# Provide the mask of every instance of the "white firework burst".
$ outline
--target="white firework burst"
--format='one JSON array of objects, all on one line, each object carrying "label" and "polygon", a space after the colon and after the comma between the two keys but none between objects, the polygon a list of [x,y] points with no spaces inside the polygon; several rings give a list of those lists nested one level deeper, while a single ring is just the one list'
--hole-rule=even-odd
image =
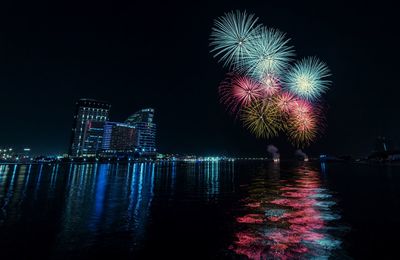
[{"label": "white firework burst", "polygon": [[301,60],[293,65],[286,75],[285,79],[285,83],[289,91],[298,96],[304,99],[309,100],[317,100],[329,87],[331,81],[326,79],[330,74],[329,69],[325,63],[314,57],[308,57]]},{"label": "white firework burst", "polygon": [[223,62],[224,66],[235,67],[242,62],[243,57],[248,51],[248,47],[254,36],[254,32],[260,27],[256,25],[258,18],[252,14],[248,14],[245,12],[235,11],[237,12],[232,11],[219,18],[214,21],[214,26],[211,33],[210,39],[211,53],[213,53],[214,57],[219,57],[219,62]]},{"label": "white firework burst", "polygon": [[280,75],[287,67],[292,59],[295,55],[293,47],[287,44],[290,39],[286,38],[285,34],[276,29],[264,27],[258,29],[256,35],[252,40],[248,46],[249,50],[244,57],[244,61],[242,64],[242,70],[255,77],[261,79],[269,74]]}]

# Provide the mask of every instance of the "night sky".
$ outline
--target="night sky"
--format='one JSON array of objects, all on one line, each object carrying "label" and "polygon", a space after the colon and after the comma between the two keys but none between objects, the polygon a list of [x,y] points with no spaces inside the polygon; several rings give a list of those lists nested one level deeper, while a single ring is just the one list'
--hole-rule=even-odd
[{"label": "night sky", "polygon": [[394,145],[398,145],[400,140],[398,65],[399,58],[398,23],[397,8],[380,0],[369,6],[365,3],[328,4],[324,1],[291,4],[287,1],[215,1],[164,1],[134,1],[117,5],[113,1],[76,4],[70,1],[63,4],[59,1],[22,3],[15,1],[1,7],[0,40],[0,146],[30,146],[35,154],[46,153],[65,153],[68,148],[74,103],[79,98],[93,98],[111,102],[111,121],[121,121],[141,108],[152,107],[156,109],[157,143],[160,152],[193,153],[200,155],[265,155],[268,143],[276,145],[284,156],[291,156],[294,150],[284,136],[270,140],[258,140],[228,115],[218,101],[217,87],[227,71],[209,53],[209,36],[214,19],[233,9],[246,10],[257,15],[262,23],[286,32],[295,48],[297,57],[316,55],[331,68],[333,85],[325,97],[328,106],[327,127],[324,135],[305,151],[314,154],[322,153],[364,155],[369,153],[377,136],[384,135],[391,139]]}]

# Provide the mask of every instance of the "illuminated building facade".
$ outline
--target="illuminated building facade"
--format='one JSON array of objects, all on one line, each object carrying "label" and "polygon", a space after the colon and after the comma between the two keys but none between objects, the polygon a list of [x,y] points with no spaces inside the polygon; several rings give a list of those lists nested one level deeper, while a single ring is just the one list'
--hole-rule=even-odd
[{"label": "illuminated building facade", "polygon": [[103,122],[108,121],[109,117],[109,113],[111,105],[105,102],[89,99],[81,99],[76,102],[76,106],[75,111],[70,144],[69,153],[72,156],[82,156],[89,152],[89,151],[85,148],[87,137],[85,141],[85,132],[87,132],[88,122]]},{"label": "illuminated building facade", "polygon": [[136,128],[137,144],[137,152],[141,155],[156,155],[156,146],[155,142],[156,134],[156,125],[154,122],[154,109],[150,108],[146,108],[139,111],[130,116],[125,122],[125,123],[130,125]]},{"label": "illuminated building facade", "polygon": [[137,136],[135,127],[131,125],[122,123],[114,122],[106,122],[104,125],[104,131],[102,143],[102,150],[104,155],[133,155],[135,151],[137,144]]},{"label": "illuminated building facade", "polygon": [[99,155],[101,151],[102,147],[102,143],[104,131],[104,128],[105,122],[95,121],[87,121],[85,129],[84,138],[84,144],[82,150],[82,155],[90,157]]}]

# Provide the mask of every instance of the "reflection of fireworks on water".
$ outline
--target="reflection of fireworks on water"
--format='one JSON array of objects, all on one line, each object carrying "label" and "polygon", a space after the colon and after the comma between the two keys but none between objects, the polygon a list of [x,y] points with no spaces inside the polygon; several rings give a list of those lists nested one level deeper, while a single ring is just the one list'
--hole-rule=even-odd
[{"label": "reflection of fireworks on water", "polygon": [[[254,194],[260,200],[264,201],[264,203],[246,201],[245,205],[248,211],[253,213],[248,213],[242,217],[235,218],[241,230],[236,233],[236,241],[230,248],[237,254],[246,256],[251,259],[305,259],[317,257],[328,258],[341,255],[338,251],[341,245],[340,239],[333,235],[346,230],[343,226],[338,228],[336,221],[341,217],[332,210],[335,202],[331,200],[331,196],[326,189],[321,188],[321,182],[317,172],[312,170],[300,170],[296,173],[299,177],[289,182],[282,180],[278,192],[271,197],[260,198],[258,193]],[[259,216],[262,211],[265,212],[262,224]],[[254,208],[254,204],[260,207]]]}]

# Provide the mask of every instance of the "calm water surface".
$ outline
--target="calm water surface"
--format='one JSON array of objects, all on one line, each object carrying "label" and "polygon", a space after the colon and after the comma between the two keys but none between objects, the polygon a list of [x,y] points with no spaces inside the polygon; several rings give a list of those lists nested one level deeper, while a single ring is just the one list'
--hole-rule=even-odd
[{"label": "calm water surface", "polygon": [[191,259],[302,259],[397,258],[398,235],[400,230],[400,167],[379,165],[302,163],[296,162],[205,162],[201,163],[142,163],[120,164],[64,164],[0,165],[0,259],[89,259],[109,257],[116,259],[151,259],[156,257],[168,259],[180,258]]}]

